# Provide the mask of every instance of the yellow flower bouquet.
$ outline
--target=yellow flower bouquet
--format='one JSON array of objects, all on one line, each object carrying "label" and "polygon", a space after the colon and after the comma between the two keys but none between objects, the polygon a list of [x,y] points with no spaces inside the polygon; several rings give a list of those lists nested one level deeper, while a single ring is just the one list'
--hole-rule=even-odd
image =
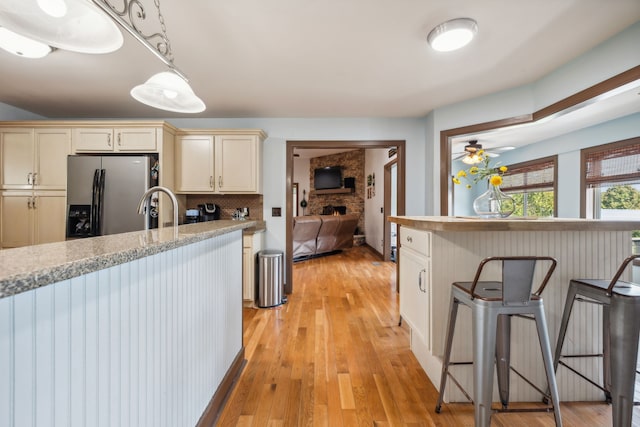
[{"label": "yellow flower bouquet", "polygon": [[478,165],[472,166],[466,170],[460,170],[451,180],[456,184],[461,184],[463,179],[467,181],[466,188],[471,189],[471,182],[478,183],[479,181],[488,180],[491,185],[496,186],[500,186],[502,183],[502,176],[508,169],[506,166],[490,165],[491,158],[483,152],[485,151],[480,149],[477,153],[478,158],[482,161]]},{"label": "yellow flower bouquet", "polygon": [[467,181],[466,187],[469,189],[472,187],[471,183],[477,183],[481,181],[489,181],[488,189],[474,200],[473,204],[473,208],[477,215],[483,218],[506,218],[514,212],[515,206],[514,199],[500,190],[500,186],[503,182],[503,176],[508,169],[506,166],[490,165],[491,158],[480,149],[477,153],[480,162],[466,170],[460,170],[452,179],[455,184],[461,184],[463,179]]}]

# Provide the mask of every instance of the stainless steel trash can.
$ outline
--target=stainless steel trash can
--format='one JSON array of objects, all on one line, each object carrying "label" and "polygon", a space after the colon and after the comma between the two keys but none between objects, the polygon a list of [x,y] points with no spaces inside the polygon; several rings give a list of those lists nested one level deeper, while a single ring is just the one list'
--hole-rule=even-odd
[{"label": "stainless steel trash can", "polygon": [[257,257],[258,267],[256,301],[257,306],[263,308],[278,306],[286,301],[286,297],[284,297],[283,268],[283,252],[278,250],[263,250],[258,252]]}]

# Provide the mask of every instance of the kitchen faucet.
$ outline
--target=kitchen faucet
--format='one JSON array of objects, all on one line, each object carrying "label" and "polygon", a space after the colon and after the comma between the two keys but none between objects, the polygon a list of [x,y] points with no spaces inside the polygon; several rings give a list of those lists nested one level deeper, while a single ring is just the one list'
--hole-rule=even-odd
[{"label": "kitchen faucet", "polygon": [[[142,196],[138,208],[138,214],[144,214],[149,211],[150,201],[153,193],[158,192],[162,192],[168,195],[171,200],[173,209],[173,226],[176,227],[178,226],[178,203],[176,197],[172,191],[165,187],[159,186],[155,186],[146,190]],[[149,230],[149,215],[145,215],[145,230]]]}]

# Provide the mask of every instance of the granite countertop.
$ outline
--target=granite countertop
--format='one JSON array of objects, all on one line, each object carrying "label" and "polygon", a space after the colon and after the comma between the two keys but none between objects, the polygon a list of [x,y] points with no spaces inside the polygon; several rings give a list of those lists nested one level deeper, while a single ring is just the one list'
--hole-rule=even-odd
[{"label": "granite countertop", "polygon": [[430,231],[583,231],[627,231],[640,230],[640,221],[619,220],[612,221],[572,218],[517,218],[495,219],[484,219],[476,217],[423,216],[390,216],[388,220],[403,226]]},{"label": "granite countertop", "polygon": [[12,296],[26,291],[142,258],[234,231],[261,227],[257,221],[245,221],[219,220],[157,229],[104,236],[10,249],[0,250],[0,298]]}]

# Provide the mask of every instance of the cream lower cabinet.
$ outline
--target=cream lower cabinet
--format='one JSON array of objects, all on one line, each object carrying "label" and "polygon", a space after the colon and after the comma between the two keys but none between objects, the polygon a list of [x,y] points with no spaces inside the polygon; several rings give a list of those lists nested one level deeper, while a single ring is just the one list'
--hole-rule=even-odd
[{"label": "cream lower cabinet", "polygon": [[264,231],[260,231],[253,233],[245,233],[243,236],[243,299],[246,305],[251,306],[255,303],[256,295],[256,275],[259,272],[256,270],[257,258],[256,260],[257,254],[264,246]]},{"label": "cream lower cabinet", "polygon": [[132,127],[117,128],[81,127],[73,129],[73,149],[75,153],[94,152],[104,153],[107,152],[152,152],[157,150],[156,128],[150,127]]},{"label": "cream lower cabinet", "polygon": [[0,207],[1,211],[0,234],[0,243],[3,248],[11,248],[36,244],[56,242],[65,240],[66,195],[64,191],[45,191],[39,192],[5,191],[1,193]]},{"label": "cream lower cabinet", "polygon": [[413,229],[400,227],[400,261],[399,265],[400,271],[400,314],[402,318],[411,328],[411,345],[412,349],[418,346],[427,349],[431,348],[430,318],[431,314],[431,233]]}]

